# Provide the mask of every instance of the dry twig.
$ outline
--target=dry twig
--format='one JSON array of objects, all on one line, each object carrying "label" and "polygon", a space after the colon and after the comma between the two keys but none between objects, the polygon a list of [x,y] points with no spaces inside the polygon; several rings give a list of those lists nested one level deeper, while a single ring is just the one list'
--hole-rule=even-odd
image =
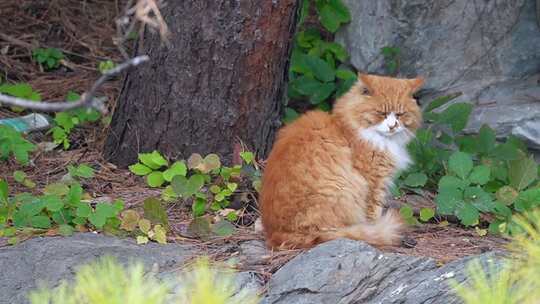
[{"label": "dry twig", "polygon": [[92,86],[89,91],[85,92],[82,96],[81,99],[75,102],[43,102],[37,103],[30,100],[0,94],[0,105],[5,105],[16,106],[38,111],[49,112],[59,112],[83,107],[92,108],[97,110],[104,114],[107,114],[107,109],[103,102],[103,100],[99,98],[94,98],[94,96],[97,91],[107,80],[128,68],[136,66],[149,60],[148,55],[143,55],[128,60],[112,69],[105,72]]}]

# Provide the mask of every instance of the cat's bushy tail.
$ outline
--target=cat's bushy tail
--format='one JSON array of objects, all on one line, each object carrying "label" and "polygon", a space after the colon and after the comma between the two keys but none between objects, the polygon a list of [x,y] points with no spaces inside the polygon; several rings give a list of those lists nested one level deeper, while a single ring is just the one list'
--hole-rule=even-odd
[{"label": "cat's bushy tail", "polygon": [[293,248],[310,248],[318,244],[335,239],[342,238],[347,238],[355,240],[364,241],[372,245],[380,246],[389,245],[398,245],[401,240],[401,232],[403,229],[403,222],[399,214],[394,211],[390,210],[372,223],[362,223],[329,231],[319,232],[313,234],[299,233],[275,232],[267,240],[270,247]]},{"label": "cat's bushy tail", "polygon": [[395,211],[389,210],[388,212],[377,219],[373,222],[369,223],[362,223],[323,233],[315,240],[319,242],[323,242],[339,238],[347,238],[357,240],[364,241],[372,245],[398,245],[401,240],[401,233],[403,229],[403,222],[399,214]]}]

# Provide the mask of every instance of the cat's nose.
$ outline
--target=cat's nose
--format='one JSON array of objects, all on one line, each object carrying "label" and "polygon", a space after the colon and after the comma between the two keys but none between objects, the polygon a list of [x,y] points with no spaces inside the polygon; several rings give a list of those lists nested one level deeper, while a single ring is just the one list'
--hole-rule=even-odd
[{"label": "cat's nose", "polygon": [[396,128],[397,128],[399,124],[397,120],[393,123],[395,124],[392,126],[389,125],[389,129],[392,131]]}]

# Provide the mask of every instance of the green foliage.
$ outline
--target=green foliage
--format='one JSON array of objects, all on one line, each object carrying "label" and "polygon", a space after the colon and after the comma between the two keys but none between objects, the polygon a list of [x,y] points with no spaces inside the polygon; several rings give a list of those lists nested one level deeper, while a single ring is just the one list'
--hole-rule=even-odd
[{"label": "green foliage", "polygon": [[477,135],[462,135],[461,131],[466,127],[472,108],[468,103],[454,103],[441,111],[440,108],[458,95],[440,97],[431,102],[423,111],[429,127],[418,130],[416,138],[409,144],[408,148],[415,164],[401,175],[396,184],[403,190],[410,190],[422,194],[422,189],[436,192],[435,202],[440,215],[456,215],[464,226],[478,226],[481,213],[491,214],[494,219],[490,224],[490,231],[494,233],[505,232],[511,233],[515,227],[510,221],[513,211],[521,212],[533,209],[540,204],[540,190],[538,182],[538,165],[531,156],[528,156],[525,146],[519,139],[511,136],[504,142],[497,142],[494,130],[484,124]]},{"label": "green foliage", "polygon": [[[181,160],[171,163],[157,151],[149,153],[139,153],[139,163],[129,166],[129,170],[134,174],[145,177],[148,185],[156,188],[163,187],[161,198],[165,201],[171,201],[180,199],[191,204],[192,211],[195,218],[204,216],[208,214],[215,214],[221,219],[212,227],[208,226],[208,230],[218,235],[234,232],[234,226],[227,222],[235,222],[238,217],[237,212],[228,208],[231,202],[231,198],[238,189],[243,174],[252,180],[252,185],[256,190],[260,185],[260,172],[256,166],[255,157],[252,152],[246,151],[240,153],[243,164],[231,167],[223,166],[218,155],[214,154],[209,154],[204,157],[196,153],[190,156],[187,161]],[[167,215],[163,213],[157,221],[165,226],[169,225],[163,221]],[[149,199],[154,206],[161,205],[160,201],[156,199]],[[145,201],[145,215],[147,212],[147,201]],[[153,210],[163,210],[163,207],[157,207]],[[196,228],[206,226],[197,224]]]},{"label": "green foliage", "polygon": [[5,125],[0,125],[0,160],[4,161],[8,159],[10,155],[13,155],[17,161],[21,164],[25,165],[29,163],[29,158],[28,154],[36,149],[36,146],[25,139],[20,132],[9,126]]},{"label": "green foliage", "polygon": [[[310,0],[304,0],[298,27],[299,29],[295,36],[289,72],[288,97],[295,100],[308,100],[312,106],[328,111],[330,107],[330,100],[340,96],[348,90],[356,80],[356,74],[343,64],[349,57],[344,47],[340,44],[323,39],[320,31],[313,28],[304,29],[302,25],[305,18],[309,13],[311,4]],[[321,23],[325,29],[332,33],[336,32],[342,25],[350,21],[350,12],[341,0],[315,0],[315,6]],[[284,120],[291,123],[298,115],[294,109],[286,106]]]},{"label": "green foliage", "polygon": [[36,185],[32,180],[28,178],[25,172],[18,170],[17,170],[13,172],[13,177],[15,181],[23,185],[28,188],[34,188]]},{"label": "green foliage", "polygon": [[[29,298],[31,304],[76,304],[80,303],[93,304],[114,304],[119,303],[142,304],[158,304],[171,303],[194,304],[257,304],[259,300],[255,290],[248,289],[237,291],[235,283],[235,272],[229,267],[217,264],[211,266],[207,258],[199,258],[194,265],[186,269],[176,278],[169,282],[162,282],[146,271],[143,265],[139,263],[124,266],[115,259],[107,256],[78,268],[73,281],[63,281],[54,289],[43,287],[30,293]],[[173,290],[177,286],[181,286],[180,290]]]},{"label": "green foliage", "polygon": [[537,303],[540,298],[540,210],[535,210],[514,217],[512,223],[521,231],[513,236],[513,240],[509,247],[512,254],[496,265],[492,263],[483,267],[476,259],[468,265],[468,280],[461,284],[454,280],[450,281],[450,284],[458,296],[467,304],[493,303],[498,304]]},{"label": "green foliage", "polygon": [[109,70],[110,70],[116,67],[116,65],[113,61],[109,60],[105,60],[107,61],[100,61],[98,65],[98,70],[99,70],[101,74],[103,74]]},{"label": "green foliage", "polygon": [[[89,122],[96,122],[100,117],[100,113],[93,109],[82,108],[74,110],[56,113],[54,118],[55,126],[49,131],[52,135],[53,139],[56,144],[62,144],[65,150],[69,149],[70,145],[69,135],[74,128],[82,124]],[[66,97],[66,101],[71,102],[76,102],[82,97],[73,91],[69,91]]]},{"label": "green foliage", "polygon": [[[88,200],[89,196],[85,194],[78,179],[93,176],[93,169],[83,164],[78,166],[70,166],[69,172],[65,182],[60,182],[49,184],[42,190],[40,196],[29,193],[20,193],[10,196],[7,182],[0,180],[0,233],[5,235],[7,231],[17,231],[32,228],[38,232],[42,229],[46,230],[55,229],[62,235],[71,235],[75,229],[83,229],[90,228],[108,231],[116,229],[120,224],[118,216],[124,207],[123,201],[118,200],[112,203],[101,202],[91,206]],[[15,171],[14,176],[15,180],[26,185],[31,182],[23,171]]]},{"label": "green foliage", "polygon": [[55,48],[37,48],[32,51],[33,57],[35,61],[47,70],[52,70],[57,68],[60,66],[60,62],[64,57],[63,53],[59,50]]},{"label": "green foliage", "polygon": [[[41,96],[38,92],[34,91],[30,85],[26,83],[18,83],[14,84],[4,84],[0,85],[0,94],[4,94],[37,102],[41,101]],[[20,112],[24,111],[24,108],[12,106],[10,109],[15,112]]]}]

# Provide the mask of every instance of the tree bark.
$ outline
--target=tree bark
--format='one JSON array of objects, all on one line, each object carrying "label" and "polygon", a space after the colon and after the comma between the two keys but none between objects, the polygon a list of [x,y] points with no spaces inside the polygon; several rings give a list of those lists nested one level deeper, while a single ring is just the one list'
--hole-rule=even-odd
[{"label": "tree bark", "polygon": [[172,47],[167,48],[162,45],[158,35],[145,35],[145,39],[139,42],[137,53],[150,55],[151,62],[130,73],[125,79],[104,148],[104,158],[122,167],[136,162],[138,153],[158,150],[173,158],[187,158],[193,153],[217,153],[228,162],[232,161],[233,151],[238,151],[240,141],[261,156],[266,156],[272,145],[276,130],[280,125],[280,115],[290,48],[295,27],[295,18],[298,5],[297,0],[200,0],[194,1],[174,0],[161,10],[172,34],[170,40]]}]

